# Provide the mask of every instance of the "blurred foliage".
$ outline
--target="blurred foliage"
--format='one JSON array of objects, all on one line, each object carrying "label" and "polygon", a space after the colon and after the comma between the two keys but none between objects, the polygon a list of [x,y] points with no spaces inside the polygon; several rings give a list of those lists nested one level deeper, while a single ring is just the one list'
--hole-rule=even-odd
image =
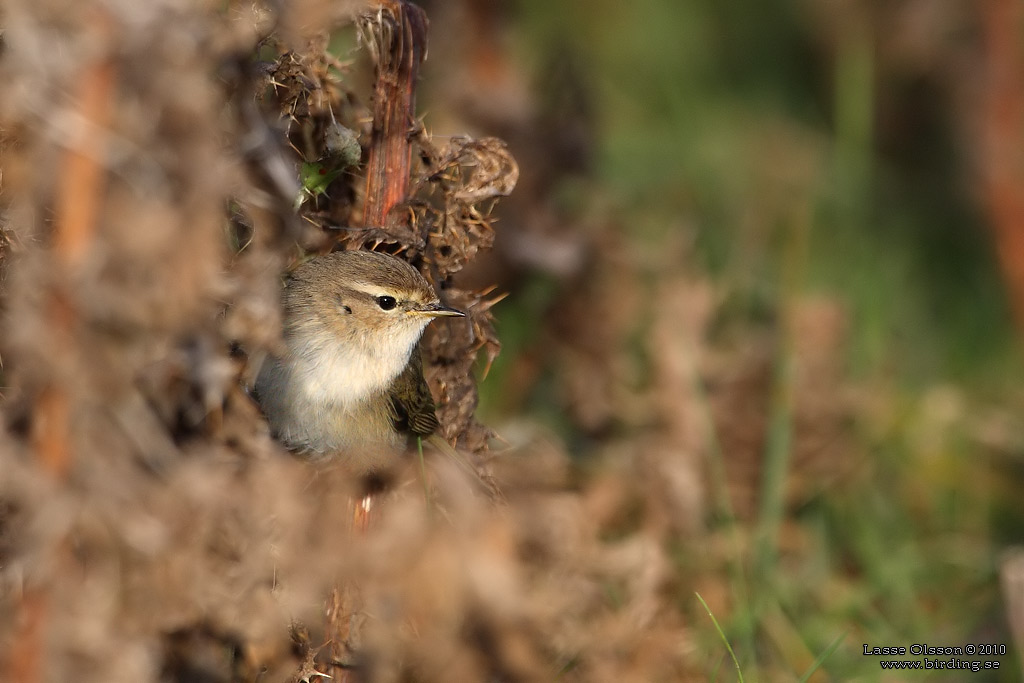
[{"label": "blurred foliage", "polygon": [[[367,143],[370,113],[340,92],[325,111],[319,99],[333,81],[366,93],[372,73],[350,25],[328,38],[319,28],[339,23],[333,3],[233,4],[225,14],[174,2],[141,7],[115,32],[91,15],[68,16],[61,2],[13,2],[14,47],[6,57],[0,232],[0,305],[5,313],[0,494],[0,607],[21,617],[0,622],[0,658],[79,680],[241,680],[243,668],[280,681],[328,653],[316,623],[366,616],[363,677],[379,680],[572,680],[734,680],[723,633],[748,680],[889,680],[861,645],[1012,643],[1024,606],[1011,601],[1005,551],[1021,543],[1024,440],[1019,349],[993,251],[980,179],[977,75],[985,52],[981,11],[967,0],[890,3],[711,0],[424,2],[432,30],[421,90],[422,155],[458,161],[459,134],[505,139],[522,172],[515,193],[472,218],[494,223],[495,254],[481,249],[452,280],[457,289],[511,294],[492,309],[503,350],[480,385],[482,420],[510,443],[488,459],[506,500],[492,506],[447,461],[429,460],[431,501],[420,495],[418,467],[399,468],[383,522],[367,537],[338,528],[355,500],[352,480],[284,455],[239,384],[247,369],[234,347],[272,348],[278,336],[278,275],[298,243],[325,250],[340,238],[372,241],[377,226],[350,226],[362,183],[324,146],[306,146],[336,114]],[[94,48],[108,44],[123,78],[109,128],[132,142],[112,163],[94,255],[107,265],[64,274],[46,251],[63,148],[45,116]],[[257,109],[254,57],[289,62],[295,104],[317,118],[293,130]],[[69,486],[47,479],[36,462],[55,432],[32,412],[62,414],[49,385],[70,390]],[[31,298],[53,289],[52,276],[81,316],[73,335],[54,323],[64,309]],[[1022,657],[1014,647],[998,671],[971,680],[1017,681]],[[459,366],[434,353],[437,367],[463,382],[475,348],[464,344]],[[301,650],[287,639],[287,622],[298,619],[315,629]],[[289,209],[302,181],[309,196],[301,225]],[[365,611],[343,604],[338,585],[364,594]],[[136,171],[164,159],[176,182]],[[476,399],[466,393],[460,418],[471,419]],[[452,348],[450,337],[433,336],[434,351]],[[283,49],[268,50],[269,21]],[[275,168],[287,141],[297,154]],[[224,256],[224,206],[232,213]],[[183,57],[180,45],[208,46]],[[455,196],[449,186],[426,199]]]},{"label": "blurred foliage", "polygon": [[[1009,314],[983,220],[971,192],[970,149],[942,73],[903,74],[876,60],[876,46],[887,29],[871,23],[867,6],[841,2],[831,12],[852,15],[845,26],[828,25],[846,20],[796,2],[641,1],[636,3],[532,2],[520,2],[519,56],[536,67],[568,41],[586,63],[601,131],[595,176],[602,187],[613,191],[634,235],[657,241],[684,225],[692,228],[701,261],[754,306],[759,291],[778,282],[778,250],[792,228],[793,210],[810,212],[813,227],[805,286],[838,293],[849,302],[855,321],[850,359],[861,373],[892,363],[905,367],[904,378],[919,385],[943,374],[962,380],[1001,379],[1009,368],[1019,371],[1010,336]],[[962,8],[953,2],[947,11],[957,20]]]},{"label": "blurred foliage", "polygon": [[[687,588],[725,581],[724,596],[704,586],[717,618],[724,623],[749,679],[792,680],[841,634],[847,636],[823,667],[836,680],[888,680],[860,651],[861,643],[1011,642],[998,581],[1001,548],[1021,541],[1024,519],[1019,508],[1024,430],[1018,416],[1021,357],[978,186],[980,134],[970,108],[971,81],[984,48],[970,3],[833,4],[639,0],[634,3],[518,0],[504,10],[506,36],[542,112],[563,108],[566,89],[556,73],[571,63],[595,127],[591,165],[557,177],[545,196],[567,231],[612,229],[641,266],[618,272],[622,288],[637,286],[643,294],[630,335],[648,339],[660,305],[655,284],[674,269],[710,278],[718,301],[702,343],[730,353],[734,368],[746,362],[736,349],[754,346],[767,358],[765,400],[756,407],[758,427],[708,406],[720,469],[708,518],[711,545],[726,544],[699,561],[687,542],[678,547],[679,599],[707,652],[726,652]],[[575,406],[557,377],[567,371],[537,352],[551,342],[536,321],[560,316],[564,298],[588,296],[574,281],[534,272],[497,311],[505,352],[483,390],[483,409],[494,420],[524,409],[555,430],[579,457],[601,457],[607,436],[644,433],[635,420],[619,419],[616,431],[595,433],[572,417]],[[822,448],[821,463],[802,473],[802,434],[822,422],[786,392],[805,392],[792,375],[807,364],[790,319],[810,297],[835,302],[844,319],[831,389],[808,400],[842,405],[838,442]],[[739,431],[757,429],[753,490],[737,489]],[[635,391],[651,391],[658,362],[642,344],[633,349]],[[1016,657],[1003,657],[1001,671],[978,680],[1017,680]],[[794,479],[836,478],[794,497]],[[712,405],[722,375],[702,371]],[[735,512],[746,494],[761,502],[757,512]],[[716,675],[729,680],[731,663],[723,662]],[[513,215],[505,231],[523,229]],[[593,302],[592,316],[603,315],[602,302]]]}]

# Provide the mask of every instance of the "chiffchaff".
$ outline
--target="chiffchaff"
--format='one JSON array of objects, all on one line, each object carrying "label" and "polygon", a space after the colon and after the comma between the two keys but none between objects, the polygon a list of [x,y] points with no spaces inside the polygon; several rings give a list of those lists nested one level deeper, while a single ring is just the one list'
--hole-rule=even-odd
[{"label": "chiffchaff", "polygon": [[287,350],[282,357],[269,357],[261,367],[254,390],[275,436],[291,448],[317,456],[333,456],[360,470],[374,470],[386,465],[405,444],[409,434],[428,436],[438,427],[433,401],[424,379],[418,343],[427,324],[436,317],[466,315],[458,310],[442,306],[432,287],[415,268],[398,258],[375,252],[355,251],[326,254],[304,263],[292,273],[284,289],[284,338]]}]

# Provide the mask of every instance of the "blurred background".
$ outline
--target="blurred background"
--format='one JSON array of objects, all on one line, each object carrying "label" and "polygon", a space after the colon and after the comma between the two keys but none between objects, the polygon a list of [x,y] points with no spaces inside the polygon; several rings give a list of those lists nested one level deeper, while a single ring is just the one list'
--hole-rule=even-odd
[{"label": "blurred background", "polygon": [[[326,120],[326,107],[304,91],[285,109],[246,68],[259,54],[292,89],[323,87],[344,125],[366,128],[368,84],[373,72],[352,24],[313,0],[264,7],[246,3],[110,3],[113,26],[52,0],[5,7],[0,184],[0,307],[4,313],[0,498],[0,607],[17,616],[0,625],[0,672],[35,672],[15,680],[247,681],[243,666],[287,657],[289,619],[311,624],[314,644],[340,622],[339,581],[358,584],[367,605],[366,661],[403,662],[366,671],[365,680],[862,680],[895,681],[862,646],[994,646],[999,668],[969,674],[972,681],[1020,681],[1024,640],[1024,355],[1024,6],[1017,0],[832,0],[467,0],[421,3],[430,21],[429,56],[421,71],[417,108],[435,144],[465,134],[505,139],[520,168],[518,187],[492,209],[495,243],[453,278],[456,287],[508,295],[491,309],[502,352],[491,364],[480,351],[478,419],[494,430],[489,467],[505,498],[500,507],[481,503],[441,464],[432,482],[445,515],[424,514],[419,485],[403,489],[375,539],[338,538],[336,493],[352,487],[283,457],[239,386],[246,360],[237,347],[274,348],[278,276],[299,245],[323,250],[342,240],[318,223],[300,235],[267,197],[286,115]],[[117,132],[92,249],[61,243],[62,191],[56,184],[70,124],[61,117],[83,64],[109,43],[121,100],[104,125]],[[363,181],[341,176],[321,213],[350,217]],[[32,467],[51,453],[74,453],[52,483]],[[928,680],[964,680],[962,671]]]},{"label": "blurred background", "polygon": [[[677,601],[710,659],[726,655],[692,590],[704,596],[746,666],[769,679],[806,666],[842,636],[825,669],[838,680],[884,678],[873,658],[861,656],[862,643],[1011,643],[1011,605],[999,589],[1003,557],[1024,531],[1020,340],[1021,302],[1024,74],[1022,8],[1015,2],[662,2],[521,2],[428,3],[433,28],[424,107],[434,134],[487,131],[507,139],[523,170],[516,193],[499,206],[494,267],[481,268],[480,283],[499,273],[510,296],[494,310],[504,351],[481,386],[483,418],[512,443],[524,437],[524,419],[580,462],[645,456],[676,464],[661,479],[683,505],[683,538],[674,556],[681,576]],[[1020,668],[1013,654],[985,679],[1018,680]]]}]

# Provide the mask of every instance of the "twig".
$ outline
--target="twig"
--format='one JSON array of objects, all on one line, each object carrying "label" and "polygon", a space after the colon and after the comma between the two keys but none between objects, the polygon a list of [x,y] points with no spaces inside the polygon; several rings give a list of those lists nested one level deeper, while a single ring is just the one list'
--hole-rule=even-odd
[{"label": "twig", "polygon": [[[367,227],[386,227],[392,209],[406,200],[410,182],[412,143],[411,137],[415,120],[415,88],[420,66],[426,54],[428,20],[422,9],[405,0],[384,0],[366,35],[369,49],[376,61],[376,77],[373,100],[373,130],[370,144],[363,212],[363,225]],[[404,212],[396,212],[393,220],[401,220]]]},{"label": "twig", "polygon": [[[412,144],[415,116],[415,89],[420,67],[426,52],[427,18],[422,9],[404,0],[383,0],[376,14],[364,16],[360,25],[361,37],[376,66],[373,100],[373,125],[369,151],[363,207],[363,226],[370,228],[387,228],[390,216],[395,220],[405,220],[406,212],[391,210],[406,201],[410,183]],[[328,605],[326,630],[332,649],[332,674],[340,681],[349,681],[349,671],[335,662],[344,660],[342,648],[351,649],[358,636],[361,605],[357,586],[349,584],[333,591]],[[354,505],[353,528],[358,533],[365,533],[370,525],[372,495],[366,495]]]},{"label": "twig", "polygon": [[[66,277],[74,274],[85,258],[96,230],[105,182],[105,167],[102,161],[104,138],[100,133],[109,127],[116,87],[116,67],[112,58],[104,57],[86,66],[78,82],[78,114],[88,125],[82,128],[80,138],[67,148],[61,163],[55,212],[53,251],[58,273]],[[69,426],[70,408],[66,388],[51,383],[42,392],[37,402],[33,427],[33,448],[42,467],[56,478],[64,478],[70,466]],[[67,345],[72,338],[76,319],[75,310],[65,289],[66,282],[59,281],[50,295],[46,313],[57,344]],[[103,45],[108,43],[113,29],[111,17],[99,10],[90,15],[90,26]]]}]

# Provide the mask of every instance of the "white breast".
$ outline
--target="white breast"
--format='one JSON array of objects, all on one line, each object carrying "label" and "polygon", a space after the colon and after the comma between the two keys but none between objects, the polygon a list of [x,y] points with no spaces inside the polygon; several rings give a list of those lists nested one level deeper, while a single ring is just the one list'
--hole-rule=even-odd
[{"label": "white breast", "polygon": [[275,435],[292,448],[323,455],[342,454],[355,465],[370,469],[381,463],[379,459],[401,446],[403,439],[394,429],[385,393],[390,384],[405,368],[426,323],[412,317],[408,325],[400,326],[387,336],[375,334],[372,339],[347,337],[344,341],[333,335],[311,333],[310,329],[294,330],[287,340],[289,351],[283,358],[268,359],[257,380],[256,391]]},{"label": "white breast", "polygon": [[374,343],[348,343],[343,345],[331,340],[324,342],[313,342],[306,339],[293,339],[290,345],[293,379],[306,399],[312,402],[332,404],[343,410],[355,407],[371,397],[379,395],[407,365],[412,351],[422,332],[421,326],[378,340]]}]

